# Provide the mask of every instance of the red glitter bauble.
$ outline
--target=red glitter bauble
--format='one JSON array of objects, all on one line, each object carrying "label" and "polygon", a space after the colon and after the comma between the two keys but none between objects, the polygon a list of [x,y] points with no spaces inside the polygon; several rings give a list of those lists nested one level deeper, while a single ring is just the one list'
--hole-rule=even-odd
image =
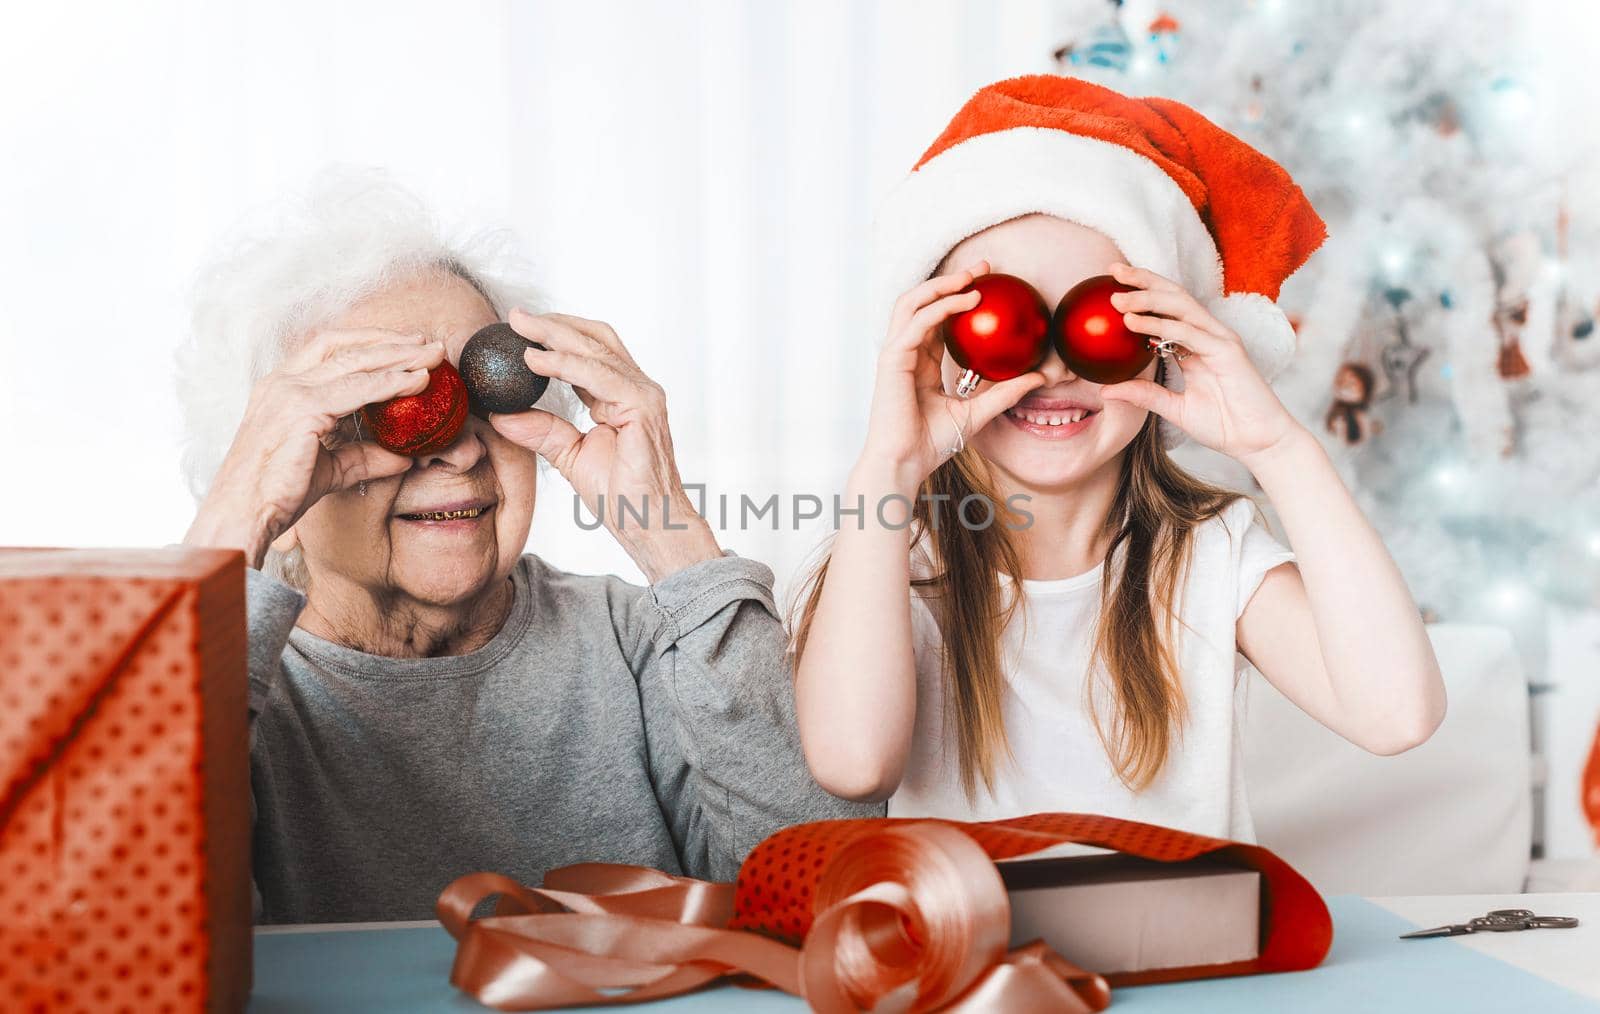
[{"label": "red glitter bauble", "polygon": [[1076,285],[1060,300],[1053,321],[1054,343],[1065,364],[1078,376],[1100,385],[1117,383],[1136,377],[1153,358],[1150,336],[1130,330],[1124,322],[1124,315],[1111,304],[1110,297],[1116,293],[1136,290],[1115,280],[1111,275],[1090,277]]},{"label": "red glitter bauble", "polygon": [[951,317],[944,328],[946,345],[957,364],[987,380],[1002,381],[1027,373],[1039,364],[1049,348],[1049,309],[1035,289],[1024,280],[1007,274],[993,273],[976,278],[967,291],[977,291],[981,298],[974,308]]},{"label": "red glitter bauble", "polygon": [[431,370],[427,387],[417,395],[401,397],[363,407],[361,412],[378,444],[395,453],[412,457],[433,453],[453,443],[465,423],[468,411],[468,396],[466,388],[456,369],[446,361]]}]

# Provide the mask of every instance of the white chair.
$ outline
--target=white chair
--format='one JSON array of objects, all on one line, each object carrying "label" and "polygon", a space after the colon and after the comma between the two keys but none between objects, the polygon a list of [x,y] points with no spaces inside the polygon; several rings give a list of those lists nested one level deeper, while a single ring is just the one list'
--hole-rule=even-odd
[{"label": "white chair", "polygon": [[1448,714],[1440,728],[1426,744],[1396,757],[1376,757],[1340,738],[1297,709],[1251,668],[1245,729],[1246,779],[1259,841],[1290,862],[1326,894],[1396,895],[1521,892],[1529,875],[1532,838],[1530,718],[1527,683],[1509,632],[1495,627],[1437,623],[1428,629],[1448,688]]}]

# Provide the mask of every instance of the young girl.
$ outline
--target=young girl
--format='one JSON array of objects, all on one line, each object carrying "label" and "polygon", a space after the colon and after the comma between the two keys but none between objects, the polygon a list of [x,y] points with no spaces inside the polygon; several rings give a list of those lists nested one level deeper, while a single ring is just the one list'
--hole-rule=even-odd
[{"label": "young girl", "polygon": [[[802,594],[796,632],[798,721],[807,760],[818,782],[838,796],[888,802],[889,815],[992,819],[1040,811],[1097,812],[1233,839],[1253,839],[1241,770],[1238,654],[1322,724],[1372,752],[1393,755],[1425,740],[1442,720],[1446,698],[1428,637],[1400,574],[1313,436],[1288,413],[1265,381],[1292,357],[1295,335],[1274,302],[1280,285],[1324,239],[1323,223],[1282,168],[1186,107],[1169,101],[1132,99],[1078,80],[1041,76],[993,84],[967,103],[879,215],[884,290],[900,293],[879,363],[866,444],[850,476],[843,503],[868,509],[843,517],[828,559]],[[972,279],[992,270],[1022,277],[1052,306],[1079,280],[1108,273],[1136,290],[1112,298],[1128,326],[1166,347],[1134,380],[1102,386],[1074,374],[1053,350],[1033,372],[955,397],[958,368],[943,347],[943,322],[977,305]],[[1295,552],[1288,551],[1258,522],[1252,501],[1186,475],[1166,450],[1186,437],[1239,460],[1272,500]]]}]

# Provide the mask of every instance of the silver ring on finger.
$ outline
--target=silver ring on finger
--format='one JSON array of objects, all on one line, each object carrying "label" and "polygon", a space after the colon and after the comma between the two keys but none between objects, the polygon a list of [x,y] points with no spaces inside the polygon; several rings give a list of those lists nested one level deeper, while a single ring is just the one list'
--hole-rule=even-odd
[{"label": "silver ring on finger", "polygon": [[945,450],[945,459],[951,458],[962,452],[965,447],[965,441],[964,426],[957,417],[950,402],[946,401],[947,411],[956,430],[954,444]]}]

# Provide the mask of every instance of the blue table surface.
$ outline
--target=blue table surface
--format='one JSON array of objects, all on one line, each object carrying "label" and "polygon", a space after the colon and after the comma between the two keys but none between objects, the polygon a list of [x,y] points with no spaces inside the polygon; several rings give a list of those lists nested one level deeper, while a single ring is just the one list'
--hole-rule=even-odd
[{"label": "blue table surface", "polygon": [[[1446,939],[1411,942],[1397,940],[1397,935],[1415,927],[1411,923],[1359,897],[1330,898],[1336,936],[1329,957],[1318,968],[1305,972],[1216,979],[1113,990],[1112,1012],[1194,1012],[1205,1011],[1336,1012],[1525,1010],[1548,1014],[1600,1010],[1600,1005],[1544,979]],[[249,1010],[255,1014],[316,1014],[320,1012],[410,1014],[487,1010],[448,985],[454,942],[438,927],[259,934],[255,943],[255,985]],[[805,1009],[801,1000],[776,991],[720,987],[637,1007],[662,1011],[793,1012]]]}]

